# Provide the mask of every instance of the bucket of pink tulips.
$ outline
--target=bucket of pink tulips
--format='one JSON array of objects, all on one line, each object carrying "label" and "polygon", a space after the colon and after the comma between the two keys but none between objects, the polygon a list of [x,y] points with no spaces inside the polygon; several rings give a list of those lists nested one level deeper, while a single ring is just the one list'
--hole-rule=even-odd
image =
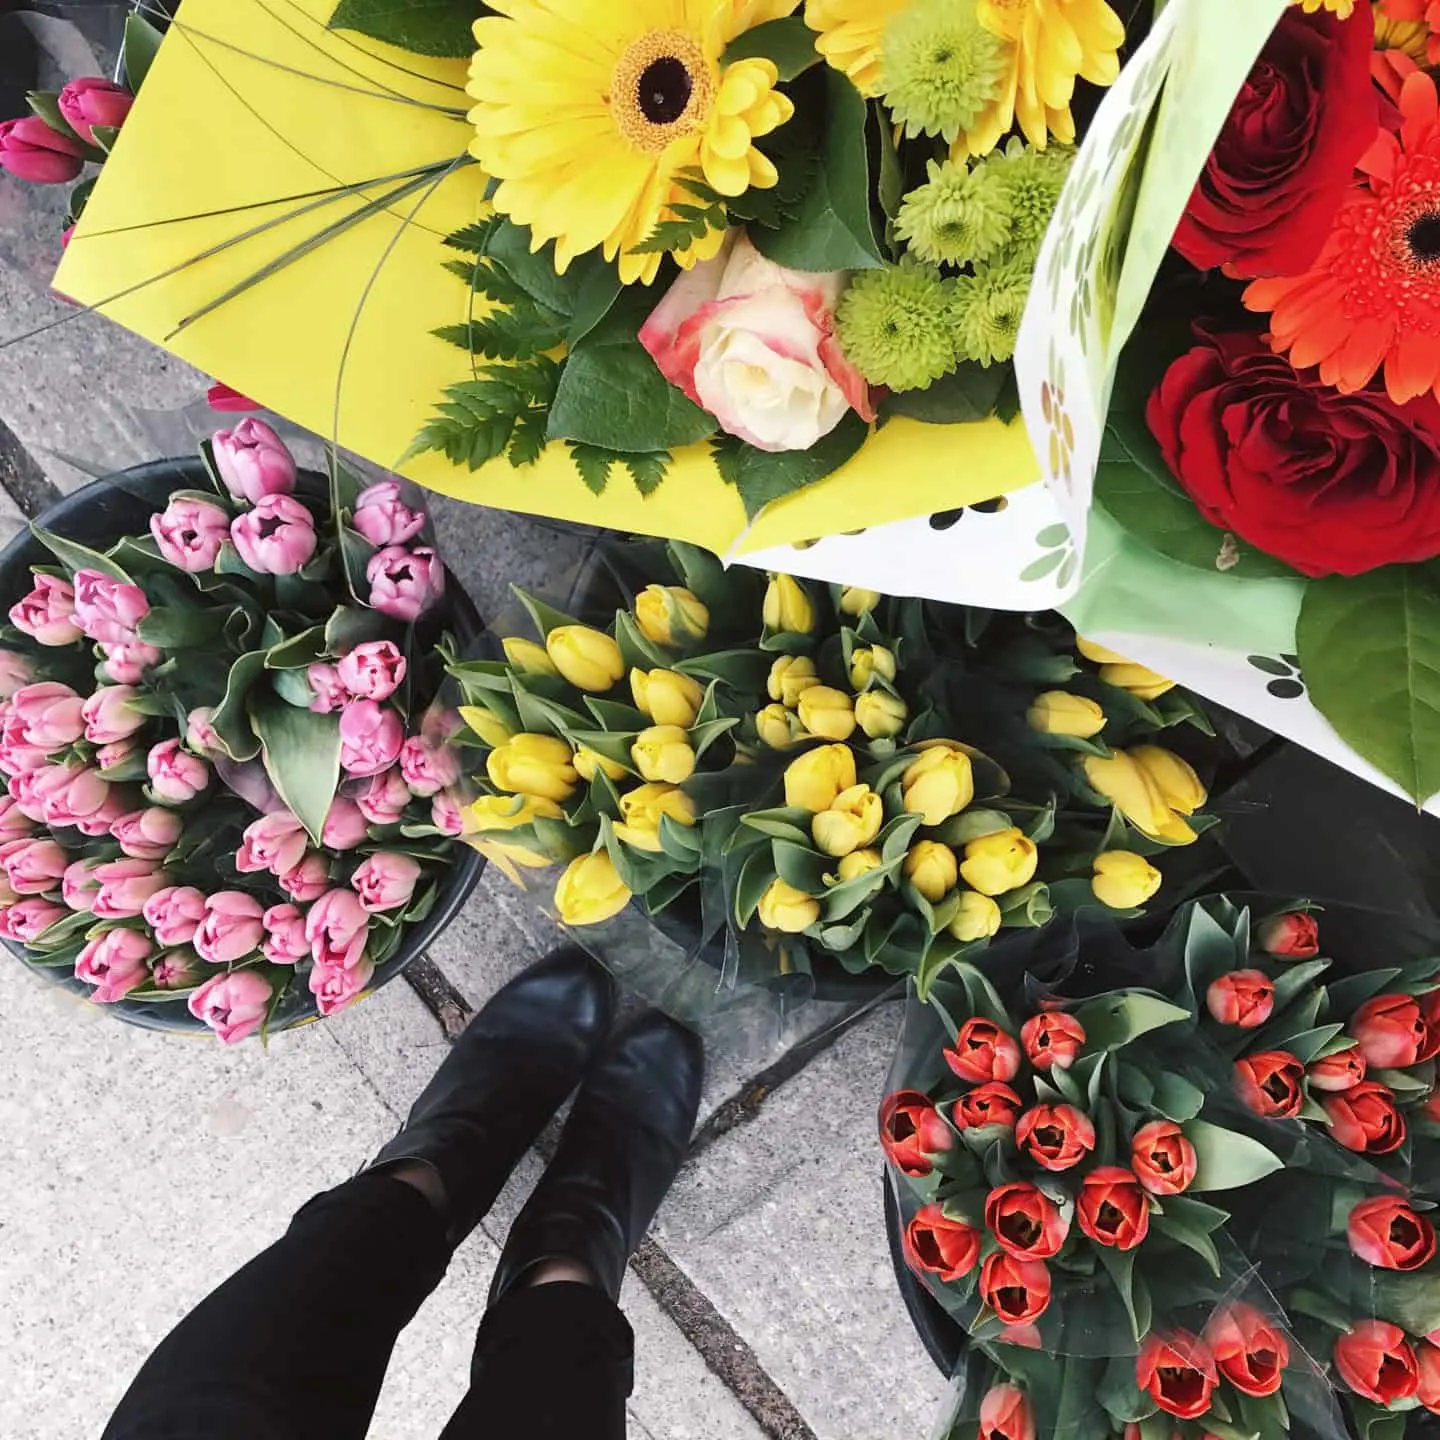
[{"label": "bucket of pink tulips", "polygon": [[339,467],[329,478],[302,472],[273,429],[247,419],[207,443],[199,460],[158,462],[97,481],[54,507],[0,557],[0,939],[22,962],[125,1019],[154,1029],[211,1030],[227,1044],[333,1014],[399,973],[454,915],[477,880],[484,861],[457,840],[471,796],[449,737],[460,721],[443,703],[441,643],[468,651],[484,630],[479,615],[428,544],[428,519],[406,487],[389,479],[368,486]]}]

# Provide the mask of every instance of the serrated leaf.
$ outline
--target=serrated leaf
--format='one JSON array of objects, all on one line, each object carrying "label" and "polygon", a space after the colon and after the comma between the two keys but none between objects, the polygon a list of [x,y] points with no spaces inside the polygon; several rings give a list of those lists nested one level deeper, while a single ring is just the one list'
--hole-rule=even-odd
[{"label": "serrated leaf", "polygon": [[623,457],[638,490],[644,497],[653,494],[665,477],[672,459],[670,451],[662,450],[645,454],[629,454]]},{"label": "serrated leaf", "polygon": [[723,480],[738,489],[748,517],[753,519],[766,505],[826,478],[848,462],[863,447],[871,428],[853,410],[848,412],[837,427],[806,451],[766,452],[726,434],[713,439],[711,455]]},{"label": "serrated leaf", "polygon": [[616,452],[587,444],[567,442],[567,448],[578,473],[589,490],[597,496],[603,494],[614,466],[621,458]]},{"label": "serrated leaf", "polygon": [[443,243],[448,247],[476,256],[485,255],[491,236],[499,221],[499,216],[497,215],[461,228],[447,236]]}]

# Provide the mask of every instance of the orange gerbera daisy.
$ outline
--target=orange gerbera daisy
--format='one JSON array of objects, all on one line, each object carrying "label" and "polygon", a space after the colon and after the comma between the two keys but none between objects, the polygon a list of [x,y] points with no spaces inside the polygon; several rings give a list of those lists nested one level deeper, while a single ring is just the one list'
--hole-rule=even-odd
[{"label": "orange gerbera daisy", "polygon": [[1252,311],[1271,312],[1270,344],[1277,353],[1286,353],[1297,370],[1318,366],[1322,381],[1346,393],[1360,391],[1383,369],[1385,388],[1394,402],[1402,404],[1430,390],[1440,399],[1440,101],[1434,80],[1419,71],[1406,78],[1398,99],[1403,123],[1398,135],[1385,130],[1359,164],[1363,176],[1348,195],[1316,264],[1303,276],[1256,280],[1245,290],[1244,303]]}]

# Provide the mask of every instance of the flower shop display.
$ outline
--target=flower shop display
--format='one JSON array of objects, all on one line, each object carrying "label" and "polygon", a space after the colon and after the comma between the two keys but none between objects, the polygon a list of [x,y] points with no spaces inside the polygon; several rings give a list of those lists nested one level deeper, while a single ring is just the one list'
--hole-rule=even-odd
[{"label": "flower shop display", "polygon": [[65,500],[10,547],[0,562],[8,608],[0,670],[1,939],[28,964],[135,1022],[165,1028],[208,1027],[227,1043],[336,1012],[397,973],[467,896],[482,862],[456,840],[470,794],[446,737],[460,722],[440,699],[445,670],[436,646],[475,643],[481,623],[427,544],[427,517],[397,481],[364,486],[339,467],[331,481],[303,472],[269,426],[249,418],[213,437],[200,462],[163,462],[94,483]]},{"label": "flower shop display", "polygon": [[1250,912],[1218,897],[1182,908],[1157,945],[1134,951],[1101,927],[1083,926],[1068,949],[1033,966],[1001,948],[953,967],[911,1011],[879,1120],[904,1263],[948,1315],[956,1339],[931,1347],[959,1358],[950,1435],[1232,1436],[1396,1436],[1440,1404],[1440,1281],[1432,1220],[1440,1152],[1432,1092],[1440,1029],[1436,960],[1348,967],[1320,955],[1325,919],[1301,909]]},{"label": "flower shop display", "polygon": [[557,882],[543,878],[560,920],[572,926],[599,926],[638,899],[648,912],[753,979],[832,968],[916,975],[923,991],[945,967],[982,948],[1003,928],[1042,926],[1054,912],[1093,908],[1134,916],[1156,897],[1175,860],[1171,904],[1189,883],[1182,856],[1209,825],[1203,779],[1159,734],[1188,721],[1205,759],[1205,717],[1167,679],[1089,648],[1055,618],[989,615],[724,568],[696,547],[625,546],[617,556],[629,589],[624,609],[594,598],[577,618],[523,594],[532,633],[507,636],[502,659],[452,664],[467,703],[459,709],[480,795],[467,817],[472,843],[520,883],[526,872],[565,866]]}]

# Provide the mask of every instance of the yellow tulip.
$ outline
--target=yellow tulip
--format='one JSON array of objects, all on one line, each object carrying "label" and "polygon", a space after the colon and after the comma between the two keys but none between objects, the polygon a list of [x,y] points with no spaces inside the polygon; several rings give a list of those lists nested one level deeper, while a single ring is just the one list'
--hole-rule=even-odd
[{"label": "yellow tulip", "polygon": [[827,855],[841,858],[870,843],[878,833],[884,821],[882,798],[865,784],[858,784],[840,793],[830,807],[816,814],[812,821],[812,834],[817,847]]},{"label": "yellow tulip", "polygon": [[602,850],[572,860],[557,883],[554,897],[556,908],[562,923],[568,926],[583,926],[602,922],[615,916],[629,903],[632,893],[620,878],[608,853]]},{"label": "yellow tulip", "polygon": [[1158,891],[1162,882],[1162,875],[1141,856],[1131,851],[1117,850],[1100,853],[1093,862],[1094,873],[1090,887],[1098,900],[1110,908],[1127,910],[1140,907]]},{"label": "yellow tulip", "polygon": [[928,901],[936,903],[955,887],[958,876],[958,865],[954,851],[939,842],[922,840],[910,847],[902,866],[903,872],[917,891]]},{"label": "yellow tulip", "polygon": [[635,667],[630,673],[631,690],[636,706],[657,724],[676,725],[687,729],[693,725],[704,697],[704,689],[695,679],[674,670],[656,669],[647,672]]},{"label": "yellow tulip", "polygon": [[961,875],[971,888],[986,896],[997,896],[1019,888],[1033,879],[1038,863],[1038,847],[1016,827],[969,841],[965,847],[965,858],[959,867]]},{"label": "yellow tulip", "polygon": [[892,651],[883,646],[876,645],[869,647],[859,647],[852,652],[850,667],[850,677],[853,688],[858,691],[865,690],[875,676],[886,681],[894,681],[897,671],[896,660]]},{"label": "yellow tulip", "polygon": [[545,869],[554,863],[550,857],[517,843],[505,842],[485,834],[467,838],[466,843],[492,863],[517,887],[525,888],[520,869]]},{"label": "yellow tulip", "polygon": [[974,798],[973,768],[969,755],[951,741],[925,742],[903,777],[904,808],[908,814],[921,814],[924,826],[937,826],[966,808]]},{"label": "yellow tulip", "polygon": [[512,738],[513,733],[501,719],[491,711],[483,707],[471,705],[459,707],[459,715],[465,725],[491,747],[502,745]]},{"label": "yellow tulip", "polygon": [[762,609],[764,623],[771,632],[790,634],[809,634],[815,626],[814,606],[805,587],[789,575],[773,575],[767,587]]},{"label": "yellow tulip", "polygon": [[831,744],[811,749],[789,764],[784,775],[785,801],[787,806],[801,808],[817,813],[829,809],[841,792],[855,786],[857,780],[854,754],[847,745]]},{"label": "yellow tulip", "polygon": [[813,661],[809,657],[781,655],[773,662],[767,678],[767,691],[772,701],[777,701],[792,709],[797,705],[801,694],[808,688],[819,685],[821,681]]},{"label": "yellow tulip", "polygon": [[774,750],[782,750],[790,748],[806,735],[803,725],[793,713],[780,704],[771,704],[761,709],[755,716],[756,731],[761,741]]},{"label": "yellow tulip", "polygon": [[1169,807],[1180,814],[1188,817],[1206,803],[1208,796],[1207,790],[1192,767],[1182,758],[1162,747],[1151,745],[1143,745],[1132,748],[1129,754],[1153,782]]},{"label": "yellow tulip", "polygon": [[801,933],[820,918],[819,902],[777,877],[761,897],[757,912],[762,924],[770,929],[788,933]]},{"label": "yellow tulip", "polygon": [[667,815],[680,825],[691,827],[695,822],[695,807],[692,799],[676,786],[658,783],[647,783],[622,795],[619,800],[623,820],[614,826],[615,834],[625,843],[642,850],[658,854],[662,849],[659,831],[662,818]]},{"label": "yellow tulip", "polygon": [[1110,757],[1086,756],[1082,763],[1085,776],[1091,787],[1115,805],[1124,817],[1145,835],[1175,844],[1189,844],[1196,834],[1171,807],[1153,778],[1134,758],[1131,753],[1121,750]]},{"label": "yellow tulip", "polygon": [[702,641],[708,632],[709,609],[689,590],[682,587],[651,584],[637,598],[635,608],[636,623],[644,637],[653,644],[675,648]]},{"label": "yellow tulip", "polygon": [[523,732],[489,753],[486,764],[490,780],[500,790],[541,797],[558,803],[568,799],[575,792],[579,777],[573,763],[574,756],[570,746],[558,738]]},{"label": "yellow tulip", "polygon": [[509,637],[502,642],[507,663],[514,669],[524,674],[558,677],[559,672],[549,656],[544,646],[528,639]]},{"label": "yellow tulip", "polygon": [[1139,664],[1125,662],[1104,664],[1100,667],[1099,676],[1102,681],[1128,691],[1143,701],[1153,701],[1175,687],[1175,681]]},{"label": "yellow tulip", "polygon": [[884,863],[880,851],[867,848],[855,851],[841,858],[838,868],[838,880],[844,882],[855,879],[880,867]]},{"label": "yellow tulip", "polygon": [[482,796],[469,807],[465,814],[467,833],[503,832],[531,824],[537,818],[564,819],[564,811],[554,801],[534,795],[517,795]]},{"label": "yellow tulip", "polygon": [[656,725],[640,732],[631,747],[631,755],[635,768],[644,780],[677,785],[688,779],[694,771],[696,758],[685,730],[676,725]]},{"label": "yellow tulip", "polygon": [[1096,702],[1088,698],[1063,691],[1049,691],[1038,695],[1027,712],[1027,722],[1032,729],[1040,733],[1087,739],[1099,733],[1105,727],[1106,719],[1104,711]]},{"label": "yellow tulip", "polygon": [[817,685],[808,688],[800,695],[797,711],[801,723],[809,733],[828,740],[841,741],[848,739],[856,727],[856,715],[851,698],[843,692],[828,686]]},{"label": "yellow tulip", "polygon": [[969,943],[991,937],[1000,929],[1002,918],[1000,908],[993,898],[970,890],[962,890],[958,898],[958,906],[948,928],[952,937],[964,943]]},{"label": "yellow tulip", "polygon": [[860,695],[855,702],[855,717],[862,731],[871,739],[883,739],[895,737],[902,731],[908,718],[908,708],[903,700],[889,692],[874,690]]},{"label": "yellow tulip", "polygon": [[579,776],[588,783],[593,783],[597,774],[602,772],[613,781],[619,781],[629,773],[626,767],[602,755],[589,747],[581,745],[577,748],[573,763]]},{"label": "yellow tulip", "polygon": [[625,676],[625,666],[618,643],[607,634],[583,625],[557,626],[546,637],[546,650],[551,660],[562,676],[572,685],[591,693],[603,693],[609,690]]},{"label": "yellow tulip", "polygon": [[1078,635],[1076,639],[1076,647],[1081,655],[1097,664],[1126,664],[1130,663],[1127,657]]},{"label": "yellow tulip", "polygon": [[880,592],[856,587],[846,587],[841,594],[838,607],[841,613],[858,618],[873,609],[883,597]]}]

